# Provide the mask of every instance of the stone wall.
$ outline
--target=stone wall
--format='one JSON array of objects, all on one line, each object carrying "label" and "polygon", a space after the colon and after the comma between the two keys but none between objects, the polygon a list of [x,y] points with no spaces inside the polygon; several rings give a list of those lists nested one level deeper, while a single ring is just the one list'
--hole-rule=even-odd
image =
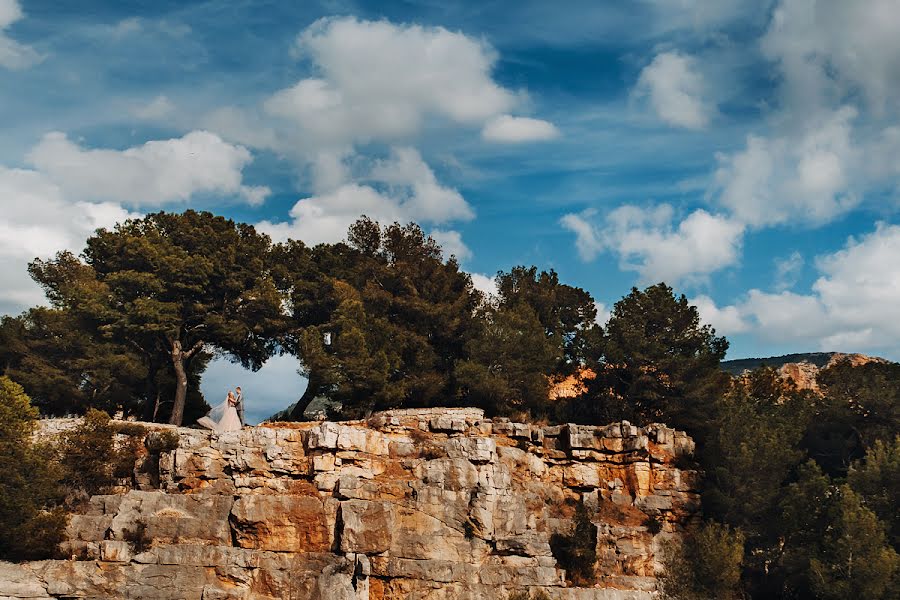
[{"label": "stone wall", "polygon": [[[641,429],[624,422],[603,427],[565,426],[542,427],[485,418],[475,409],[436,409],[383,412],[364,422],[271,424],[224,434],[179,428],[179,448],[139,459],[132,488],[120,494],[93,497],[84,512],[71,518],[64,550],[71,559],[0,565],[0,598],[64,598],[374,600],[504,600],[511,591],[543,589],[555,600],[639,600],[654,597],[660,542],[676,534],[699,507],[696,472],[677,469],[678,458],[693,453],[693,442],[684,434],[656,424]],[[551,548],[551,536],[571,532],[575,507],[584,501],[597,528],[598,584],[592,588],[570,588]]]}]

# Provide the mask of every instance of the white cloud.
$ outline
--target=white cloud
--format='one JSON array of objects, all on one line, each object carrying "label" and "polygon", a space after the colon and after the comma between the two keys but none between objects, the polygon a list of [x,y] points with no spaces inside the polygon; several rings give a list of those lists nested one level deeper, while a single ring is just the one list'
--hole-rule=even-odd
[{"label": "white cloud", "polygon": [[697,307],[699,313],[702,321],[713,326],[719,335],[728,335],[738,333],[742,333],[748,331],[749,325],[741,314],[741,312],[736,306],[727,306],[722,308],[718,308],[715,303],[709,296],[704,295],[700,295],[690,300],[691,304]]},{"label": "white cloud", "polygon": [[159,95],[150,102],[144,105],[136,107],[132,112],[137,117],[144,120],[158,120],[166,118],[174,113],[175,107],[173,103],[164,95]]},{"label": "white cloud", "polygon": [[459,262],[464,262],[472,257],[472,252],[463,241],[460,231],[450,230],[442,230],[434,229],[429,234],[437,243],[441,245],[445,259],[449,259],[450,256],[455,256]]},{"label": "white cloud", "polygon": [[799,252],[795,251],[785,258],[779,258],[775,260],[775,287],[780,291],[793,287],[796,283],[805,262],[802,256]]},{"label": "white cloud", "polygon": [[705,82],[692,57],[673,52],[659,53],[641,72],[634,92],[639,96],[646,96],[659,118],[672,125],[690,129],[704,129],[717,109],[706,100],[707,91]]},{"label": "white cloud", "polygon": [[0,66],[13,70],[24,69],[40,62],[43,58],[39,53],[29,46],[20,43],[11,38],[6,31],[11,25],[23,18],[24,14],[18,0],[0,0]]},{"label": "white cloud", "polygon": [[604,303],[595,302],[595,307],[597,314],[595,321],[598,324],[605,327],[609,320],[611,316],[611,309],[607,307]]},{"label": "white cloud", "polygon": [[900,8],[896,0],[868,0],[864,2],[848,2],[841,0],[783,0],[775,11],[767,32],[762,41],[762,49],[769,58],[777,62],[784,75],[785,100],[795,108],[795,116],[800,119],[818,107],[839,103],[858,92],[862,93],[869,107],[876,113],[900,107],[900,36],[898,32],[898,16]]},{"label": "white cloud", "polygon": [[816,263],[820,275],[807,295],[786,291],[771,293],[755,289],[750,291],[746,298],[732,306],[718,309],[712,304],[712,314],[739,315],[739,319],[748,323],[752,332],[767,341],[793,345],[799,348],[812,344],[821,350],[885,352],[895,358],[900,357],[900,280],[900,225],[879,224],[874,231],[858,239],[850,238],[843,249],[832,254],[819,257]]},{"label": "white cloud", "polygon": [[443,28],[393,24],[387,21],[363,21],[349,17],[321,19],[299,34],[295,47],[296,55],[311,58],[318,76],[304,79],[272,95],[263,106],[268,114],[294,122],[315,145],[339,145],[376,139],[390,141],[416,134],[428,114],[466,125],[478,125],[497,115],[508,111],[518,103],[517,95],[494,82],[490,75],[497,55],[486,43]]},{"label": "white cloud", "polygon": [[552,140],[560,136],[559,130],[550,122],[538,119],[523,117],[516,117],[509,115],[500,115],[487,122],[482,131],[482,138],[488,141],[502,143],[517,143]]},{"label": "white cloud", "polygon": [[0,312],[17,312],[28,306],[44,302],[43,294],[26,272],[27,263],[37,257],[49,257],[59,250],[80,248],[85,238],[97,228],[110,226],[133,215],[116,203],[69,202],[61,188],[37,171],[22,169],[11,169],[0,166],[0,198],[6,199],[0,219],[0,271],[3,275],[0,293]]},{"label": "white cloud", "polygon": [[17,169],[0,166],[0,197],[5,200],[0,216],[0,312],[16,312],[43,301],[43,295],[27,275],[26,264],[35,257],[46,258],[61,250],[80,251],[86,238],[97,228],[108,228],[126,219],[141,216],[125,207],[156,206],[187,201],[195,194],[213,192],[240,195],[252,202],[260,202],[267,189],[243,186],[241,170],[251,157],[245,148],[228,144],[207,132],[193,132],[179,139],[154,141],[124,151],[85,149],[69,140],[61,133],[47,134],[25,158],[35,168]]},{"label": "white cloud", "polygon": [[433,172],[413,148],[393,148],[389,158],[375,163],[366,177],[360,178],[367,182],[379,185],[380,189],[366,183],[346,183],[331,191],[299,200],[290,210],[290,222],[274,223],[266,220],[257,225],[276,239],[296,238],[310,244],[333,242],[344,239],[348,227],[362,214],[383,223],[416,221],[420,223],[437,225],[474,219],[474,211],[457,190],[439,185]]},{"label": "white cloud", "polygon": [[736,263],[740,255],[744,226],[738,222],[700,210],[694,211],[674,227],[672,206],[664,204],[648,210],[633,206],[625,205],[611,212],[602,224],[594,224],[589,219],[590,215],[565,215],[561,221],[562,226],[576,233],[576,245],[583,259],[590,260],[603,250],[610,250],[619,255],[621,269],[638,271],[641,283],[692,281],[702,280],[711,273]]},{"label": "white cloud", "polygon": [[122,201],[137,205],[158,206],[162,204],[187,200],[196,193],[213,192],[240,196],[252,204],[260,204],[269,193],[268,188],[244,186],[242,182],[242,169],[253,159],[246,148],[227,143],[214,134],[203,131],[193,131],[180,138],[155,141],[121,151],[104,149],[85,149],[68,139],[65,134],[58,132],[48,133],[27,155],[28,162],[65,190],[68,197],[94,201]]},{"label": "white cloud", "polygon": [[472,279],[473,285],[476,290],[480,291],[489,299],[498,295],[498,291],[496,279],[497,278],[478,273],[469,273]]},{"label": "white cloud", "polygon": [[752,135],[748,137],[745,149],[732,155],[720,155],[712,193],[720,204],[729,209],[736,219],[754,226],[771,225],[790,221],[817,224],[827,222],[855,207],[860,200],[859,188],[864,184],[856,180],[854,174],[864,169],[860,151],[851,140],[852,122],[857,116],[857,111],[849,106],[822,115],[801,132],[771,139]]}]

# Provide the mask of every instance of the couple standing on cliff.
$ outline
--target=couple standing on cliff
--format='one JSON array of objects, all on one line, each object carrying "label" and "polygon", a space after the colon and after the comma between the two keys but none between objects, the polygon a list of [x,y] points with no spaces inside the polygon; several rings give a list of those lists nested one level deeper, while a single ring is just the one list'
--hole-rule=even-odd
[{"label": "couple standing on cliff", "polygon": [[198,424],[215,431],[222,432],[240,430],[244,425],[244,407],[242,391],[240,386],[237,386],[234,391],[229,390],[224,402],[211,409],[207,415],[197,420]]}]

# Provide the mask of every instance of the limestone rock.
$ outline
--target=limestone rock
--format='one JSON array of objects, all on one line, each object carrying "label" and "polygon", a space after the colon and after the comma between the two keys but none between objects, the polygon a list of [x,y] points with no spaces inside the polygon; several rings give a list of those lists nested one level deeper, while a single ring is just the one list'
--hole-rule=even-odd
[{"label": "limestone rock", "polygon": [[[0,565],[0,599],[96,598],[360,600],[494,600],[525,589],[542,590],[555,600],[649,600],[654,596],[662,541],[676,535],[699,508],[698,474],[675,467],[676,461],[693,453],[692,439],[659,423],[641,428],[625,422],[599,427],[568,425],[538,427],[505,419],[486,420],[481,410],[428,408],[379,413],[364,421],[269,424],[226,434],[180,428],[178,449],[150,455],[136,476],[140,489],[93,497],[69,522],[63,551],[79,559]],[[571,533],[575,506],[582,501],[597,528],[598,584],[590,588],[570,588],[550,544],[553,535]],[[44,421],[41,426],[54,433],[73,425],[74,420]],[[146,424],[155,432],[172,426]]]}]

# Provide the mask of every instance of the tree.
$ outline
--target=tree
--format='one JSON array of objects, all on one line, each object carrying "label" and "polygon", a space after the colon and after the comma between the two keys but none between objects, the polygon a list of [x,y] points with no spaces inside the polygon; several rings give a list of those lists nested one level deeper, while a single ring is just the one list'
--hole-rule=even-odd
[{"label": "tree", "polygon": [[294,241],[276,247],[274,274],[291,314],[281,337],[283,348],[299,357],[309,381],[307,391],[293,409],[291,418],[300,419],[310,400],[321,394],[344,403],[343,415],[348,416],[396,406],[424,406],[444,403],[454,396],[454,370],[456,362],[464,357],[465,345],[478,326],[474,312],[480,301],[469,276],[460,270],[454,258],[443,260],[441,247],[415,224],[383,226],[364,217],[351,226],[346,243],[323,244],[311,249]]},{"label": "tree", "polygon": [[59,474],[58,467],[49,459],[53,454],[48,448],[35,444],[32,439],[38,413],[21,387],[7,377],[0,375],[0,559],[17,560],[49,557],[61,539],[66,520],[61,510],[53,510],[53,505],[61,496],[57,481]]},{"label": "tree", "polygon": [[848,483],[853,490],[862,497],[867,508],[873,511],[886,526],[890,542],[895,549],[900,549],[900,515],[897,508],[900,500],[900,435],[892,441],[877,440],[867,452],[864,460],[854,463],[848,474]]},{"label": "tree", "polygon": [[549,338],[536,313],[526,303],[518,303],[505,308],[487,307],[483,312],[484,325],[479,334],[470,341],[467,350],[468,358],[458,364],[456,375],[460,386],[460,394],[466,403],[484,408],[490,415],[507,415],[526,412],[536,417],[547,410],[548,378],[563,357],[559,345]]},{"label": "tree", "polygon": [[538,272],[536,267],[516,266],[508,272],[499,272],[496,277],[499,301],[498,310],[512,309],[523,303],[530,308],[543,328],[548,341],[557,347],[559,355],[557,361],[545,374],[568,375],[576,373],[585,367],[588,362],[598,356],[601,328],[596,322],[597,314],[596,304],[590,294],[583,289],[560,283],[554,270]]},{"label": "tree", "polygon": [[0,321],[0,372],[20,383],[41,412],[48,415],[60,415],[83,412],[91,407],[111,412],[121,410],[127,413],[134,411],[142,400],[142,391],[146,370],[140,357],[130,347],[104,339],[76,319],[69,310],[35,307],[16,317],[3,317]]},{"label": "tree", "polygon": [[43,285],[54,307],[71,309],[78,316],[92,321],[110,339],[131,345],[145,360],[148,386],[146,414],[154,412],[153,401],[158,372],[168,362],[175,377],[174,398],[169,423],[182,424],[192,361],[208,346],[252,368],[259,368],[275,349],[274,331],[280,320],[280,298],[266,268],[271,241],[252,227],[206,213],[189,210],[181,214],[158,213],[120,223],[112,230],[98,230],[87,242],[83,264],[67,252],[49,261],[35,260],[30,266],[31,275]]},{"label": "tree", "polygon": [[694,531],[688,531],[680,544],[671,544],[665,549],[663,560],[665,569],[660,579],[662,598],[669,600],[705,600],[709,598],[720,600],[736,600],[743,596],[740,588],[741,568],[744,557],[744,538],[741,532],[714,521],[708,521]]},{"label": "tree", "polygon": [[604,343],[605,357],[597,378],[590,383],[586,401],[601,404],[587,411],[609,418],[626,418],[641,423],[662,422],[688,431],[703,442],[714,399],[727,389],[728,376],[718,366],[729,346],[724,337],[715,337],[715,330],[710,325],[701,325],[698,310],[689,304],[685,296],[676,297],[669,286],[660,283],[640,291],[634,287],[630,294],[615,304],[605,332]]}]

